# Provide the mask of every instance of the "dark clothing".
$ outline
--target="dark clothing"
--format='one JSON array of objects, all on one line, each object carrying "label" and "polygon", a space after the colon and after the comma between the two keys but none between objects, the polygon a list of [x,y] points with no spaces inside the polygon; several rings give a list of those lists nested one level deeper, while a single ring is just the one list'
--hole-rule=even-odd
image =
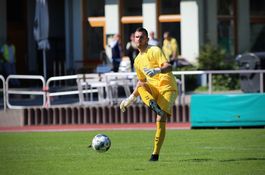
[{"label": "dark clothing", "polygon": [[135,46],[134,48],[132,42],[128,42],[126,46],[126,54],[130,59],[131,65],[131,69],[133,72],[134,68],[134,60],[138,54],[139,52],[139,51]]},{"label": "dark clothing", "polygon": [[120,63],[121,61],[121,47],[119,43],[119,42],[116,41],[112,46],[111,48],[112,52],[112,58],[113,68],[113,72],[118,72]]},{"label": "dark clothing", "polygon": [[112,48],[112,58],[121,58],[121,50],[120,46],[118,42],[116,42]]}]

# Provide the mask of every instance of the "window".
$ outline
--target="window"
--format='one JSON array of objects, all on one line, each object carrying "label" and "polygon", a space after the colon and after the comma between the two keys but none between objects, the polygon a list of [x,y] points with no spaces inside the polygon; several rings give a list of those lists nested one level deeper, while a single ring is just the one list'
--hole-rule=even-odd
[{"label": "window", "polygon": [[265,51],[265,9],[264,11],[265,4],[265,0],[261,0],[257,1],[250,1],[250,37],[251,51],[254,52]]},{"label": "window", "polygon": [[142,13],[142,0],[136,0],[132,1],[130,0],[121,0],[120,6],[121,22],[123,24],[132,24],[141,23],[143,22]]},{"label": "window", "polygon": [[163,14],[180,14],[180,0],[161,0],[161,4],[160,13]]},{"label": "window", "polygon": [[84,32],[84,58],[89,60],[93,60],[97,62],[101,61],[100,60],[100,55],[102,51],[103,51],[106,44],[105,31],[105,1],[103,0],[96,0],[98,1],[91,0],[88,0],[84,1],[84,17],[87,17],[87,23],[85,23],[83,28]]},{"label": "window", "polygon": [[141,0],[123,0],[123,4],[120,4],[124,6],[122,8],[123,10],[122,12],[123,16],[142,16],[142,5],[143,1]]},{"label": "window", "polygon": [[120,3],[121,24],[121,33],[123,50],[125,50],[125,46],[128,41],[130,41],[130,35],[137,29],[135,28],[141,27],[143,22],[142,11],[142,5],[143,1],[141,0],[121,0]]},{"label": "window", "polygon": [[163,33],[166,32],[170,32],[170,35],[175,38],[176,38],[179,52],[181,52],[181,46],[180,28],[181,24],[180,5],[180,0],[158,0],[157,6],[158,12],[158,20],[159,24],[158,33],[158,39],[160,39],[160,43],[162,47],[163,41]]},{"label": "window", "polygon": [[218,12],[218,22],[217,26],[218,36],[218,45],[223,48],[225,49],[228,54],[236,54],[237,52],[237,15],[236,17],[237,11],[237,0],[218,0],[217,6]]},{"label": "window", "polygon": [[104,0],[98,0],[96,1],[92,0],[88,0],[87,9],[88,7],[87,15],[90,16],[98,17],[99,16],[105,16],[104,6],[105,2]]},{"label": "window", "polygon": [[253,16],[265,17],[265,0],[261,0],[257,1],[250,0],[249,3],[250,1],[250,15]]}]

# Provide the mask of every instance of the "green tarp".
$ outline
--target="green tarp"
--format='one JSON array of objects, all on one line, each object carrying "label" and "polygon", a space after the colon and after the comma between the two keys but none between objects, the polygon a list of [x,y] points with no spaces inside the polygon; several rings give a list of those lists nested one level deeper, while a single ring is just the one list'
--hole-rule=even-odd
[{"label": "green tarp", "polygon": [[260,94],[257,93],[253,94],[222,94],[192,95],[191,98],[191,105],[190,109],[191,117],[191,127],[222,127],[229,126],[227,127],[239,126],[265,126],[265,94]]}]

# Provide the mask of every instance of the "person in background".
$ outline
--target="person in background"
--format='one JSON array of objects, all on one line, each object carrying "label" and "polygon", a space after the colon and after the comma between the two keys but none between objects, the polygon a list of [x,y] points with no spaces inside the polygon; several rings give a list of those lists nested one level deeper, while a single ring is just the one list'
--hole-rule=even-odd
[{"label": "person in background", "polygon": [[149,37],[150,37],[148,43],[149,45],[154,46],[159,46],[159,42],[158,39],[155,38],[155,34],[154,31],[151,31]]},{"label": "person in background", "polygon": [[158,161],[159,157],[160,150],[163,144],[166,132],[166,123],[167,119],[171,116],[172,112],[172,108],[175,102],[177,95],[177,85],[176,80],[172,72],[172,66],[165,57],[160,48],[156,46],[148,46],[148,31],[144,28],[137,28],[135,34],[135,41],[140,53],[136,56],[134,65],[138,81],[137,85],[132,94],[121,102],[120,107],[121,111],[124,112],[128,106],[134,102],[139,95],[144,103],[149,107],[157,114],[156,119],[156,132],[154,142],[154,148],[149,161]]},{"label": "person in background", "polygon": [[[4,65],[4,73],[6,77],[10,75],[16,75],[16,49],[14,44],[12,43],[10,38],[8,36],[6,40],[6,41],[3,46],[2,46],[0,50],[2,61]],[[19,86],[18,80],[14,79],[11,82],[11,84]]]},{"label": "person in background", "polygon": [[130,40],[126,45],[126,56],[128,56],[130,60],[131,64],[131,70],[134,71],[134,60],[136,56],[137,56],[139,52],[136,45],[134,41],[134,38],[135,36],[133,32],[130,36]]},{"label": "person in background", "polygon": [[121,43],[120,34],[116,34],[113,36],[113,40],[110,44],[111,50],[112,60],[113,68],[113,72],[118,72],[122,56],[122,48]]},{"label": "person in background", "polygon": [[162,49],[165,55],[168,60],[173,66],[174,67],[178,66],[177,65],[178,54],[179,54],[177,41],[175,40],[177,39],[173,38],[169,32],[165,32],[163,36],[164,40],[163,39],[163,44]]}]

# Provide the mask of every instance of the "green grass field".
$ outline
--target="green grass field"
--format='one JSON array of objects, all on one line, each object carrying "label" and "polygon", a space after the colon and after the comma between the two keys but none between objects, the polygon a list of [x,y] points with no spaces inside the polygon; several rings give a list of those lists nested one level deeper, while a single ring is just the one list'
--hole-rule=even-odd
[{"label": "green grass field", "polygon": [[[0,175],[41,175],[106,175],[161,175],[168,174],[173,175],[177,174],[212,175],[216,174],[221,175],[232,175],[236,174],[241,175],[265,175],[265,129],[215,129],[213,130],[168,130],[163,149],[162,148],[159,162],[149,162],[148,160],[152,151],[154,131],[111,131],[89,132],[56,132],[12,133],[0,133]],[[96,133],[105,133],[112,139],[112,146],[108,152],[104,153],[99,153],[87,148]]]}]

